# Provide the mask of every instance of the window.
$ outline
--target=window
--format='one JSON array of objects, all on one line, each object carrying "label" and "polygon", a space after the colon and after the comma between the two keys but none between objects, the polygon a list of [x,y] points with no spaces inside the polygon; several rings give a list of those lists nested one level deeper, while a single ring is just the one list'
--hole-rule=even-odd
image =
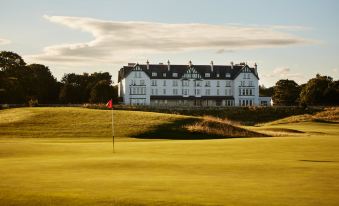
[{"label": "window", "polygon": [[253,96],[252,95],[252,89],[249,90],[249,95]]},{"label": "window", "polygon": [[173,73],[172,76],[174,77],[178,77],[178,73]]},{"label": "window", "polygon": [[187,80],[183,80],[183,86],[184,86],[188,87],[189,85],[189,81]]},{"label": "window", "polygon": [[228,89],[225,89],[225,96],[229,95],[228,94]]},{"label": "window", "polygon": [[154,95],[154,89],[151,89],[151,95]]},{"label": "window", "polygon": [[232,77],[231,76],[230,73],[226,73],[225,77],[228,78]]},{"label": "window", "polygon": [[200,95],[200,89],[196,89],[196,95]]},{"label": "window", "polygon": [[209,77],[208,78],[210,77],[210,73],[205,73],[205,77]]},{"label": "window", "polygon": [[219,87],[220,86],[220,82],[218,80],[217,82],[217,87]]},{"label": "window", "polygon": [[216,76],[217,76],[218,79],[220,76],[219,72]]},{"label": "window", "polygon": [[231,81],[227,80],[226,79],[225,85],[226,83],[226,87],[230,87],[231,85]]},{"label": "window", "polygon": [[242,89],[242,94],[244,97],[245,93],[245,89]]},{"label": "window", "polygon": [[253,86],[253,81],[249,81],[249,86]]},{"label": "window", "polygon": [[173,89],[173,95],[178,95],[178,89]]},{"label": "window", "polygon": [[140,80],[140,85],[145,85],[145,80]]},{"label": "window", "polygon": [[173,82],[173,86],[176,86],[174,87],[178,86],[178,81],[177,80],[173,80],[172,84]]},{"label": "window", "polygon": [[246,79],[247,78],[247,74],[245,72],[243,75],[243,79]]},{"label": "window", "polygon": [[199,81],[194,82],[196,83],[196,87],[200,87],[201,86],[201,82]]},{"label": "window", "polygon": [[163,94],[166,95],[166,89],[163,89]]},{"label": "window", "polygon": [[219,89],[217,89],[217,95],[219,95]]},{"label": "window", "polygon": [[166,80],[163,81],[163,86],[166,86]]},{"label": "window", "polygon": [[188,89],[183,89],[182,92],[182,94],[187,96],[188,94]]},{"label": "window", "polygon": [[157,73],[156,72],[152,72],[152,77],[156,77],[157,75]]},{"label": "window", "polygon": [[206,85],[204,86],[209,87],[210,87],[210,81],[206,81]]},{"label": "window", "polygon": [[210,95],[210,89],[206,89],[205,93],[207,97],[208,96]]},{"label": "window", "polygon": [[152,86],[156,86],[157,84],[157,80],[152,80],[151,85]]},{"label": "window", "polygon": [[166,77],[166,73],[163,73],[163,77]]}]

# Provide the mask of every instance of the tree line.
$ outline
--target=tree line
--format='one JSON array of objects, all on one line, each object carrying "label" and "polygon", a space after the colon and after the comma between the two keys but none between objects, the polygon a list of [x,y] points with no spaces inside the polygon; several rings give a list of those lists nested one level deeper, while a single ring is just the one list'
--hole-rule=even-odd
[{"label": "tree line", "polygon": [[307,83],[299,85],[293,80],[284,79],[276,82],[275,86],[267,88],[263,85],[259,86],[259,90],[260,96],[271,96],[274,103],[274,105],[281,106],[335,106],[339,105],[339,80],[334,81],[332,77],[328,76],[324,76],[317,74],[315,78],[311,78]]},{"label": "tree line", "polygon": [[[118,87],[112,85],[111,75],[107,72],[101,72],[77,74],[74,73],[64,74],[60,82],[53,76],[47,66],[40,64],[29,64],[28,66],[21,56],[13,52],[5,51],[0,51],[0,104],[25,104],[29,103],[38,104],[61,104],[103,103],[112,98],[114,102],[118,102]],[[259,86],[259,90],[260,96],[271,96],[275,105],[281,106],[332,105],[339,105],[339,81],[327,76],[322,76],[318,74],[315,78],[310,79],[306,84],[298,85],[295,81],[286,79],[279,80],[273,87],[266,88],[264,85]]]},{"label": "tree line", "polygon": [[65,74],[59,82],[51,73],[47,66],[40,64],[27,64],[21,56],[13,52],[5,51],[0,51],[0,104],[28,104],[26,103],[35,104],[69,104],[94,103],[103,103],[112,98],[116,103],[118,100],[118,87],[112,85],[111,75],[107,72],[97,72],[90,74],[86,73],[80,74],[71,73]]}]

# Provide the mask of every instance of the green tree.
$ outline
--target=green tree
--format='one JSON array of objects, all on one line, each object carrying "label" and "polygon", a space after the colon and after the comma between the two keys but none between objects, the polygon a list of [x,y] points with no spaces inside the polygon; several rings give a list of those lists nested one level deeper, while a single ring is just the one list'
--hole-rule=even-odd
[{"label": "green tree", "polygon": [[322,76],[318,74],[317,74],[315,78],[310,79],[307,83],[302,89],[300,95],[301,104],[308,105],[337,105],[338,103],[339,90],[337,82],[333,82],[332,78],[328,76]]},{"label": "green tree", "polygon": [[98,82],[97,83],[92,89],[90,93],[90,102],[93,103],[104,103],[108,100],[113,98],[113,88],[110,84],[110,82],[105,80],[102,80]]},{"label": "green tree", "polygon": [[5,71],[12,68],[25,66],[26,64],[20,55],[17,54],[13,52],[7,51],[1,51],[0,54],[0,70]]},{"label": "green tree", "polygon": [[263,85],[259,85],[259,96],[261,96],[272,97],[274,89],[273,85],[272,87],[270,87],[267,88]]},{"label": "green tree", "polygon": [[286,79],[287,80],[279,80],[276,84],[274,88],[273,96],[272,97],[274,104],[274,105],[285,106],[290,106],[297,105],[298,103],[298,99],[300,91],[300,89],[298,85],[295,81]]}]

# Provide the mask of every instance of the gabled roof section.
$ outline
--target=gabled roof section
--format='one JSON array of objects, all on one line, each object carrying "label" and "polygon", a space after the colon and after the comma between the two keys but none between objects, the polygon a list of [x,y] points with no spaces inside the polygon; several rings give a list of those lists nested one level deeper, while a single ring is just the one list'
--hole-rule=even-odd
[{"label": "gabled roof section", "polygon": [[246,63],[244,66],[243,64],[243,67],[235,74],[234,79],[238,76],[239,76],[240,73],[252,73],[259,81],[259,78],[255,68],[253,68],[249,67]]},{"label": "gabled roof section", "polygon": [[[227,65],[183,65],[151,64],[134,64],[130,63],[127,66],[123,66],[119,71],[118,78],[118,82],[127,77],[131,71],[142,71],[146,73],[151,79],[181,79],[185,78],[202,79],[209,79],[232,80],[236,78],[240,73],[245,72],[251,72],[259,79],[258,75],[255,69],[256,68],[252,68],[245,64]],[[153,77],[152,73],[157,74]]]}]

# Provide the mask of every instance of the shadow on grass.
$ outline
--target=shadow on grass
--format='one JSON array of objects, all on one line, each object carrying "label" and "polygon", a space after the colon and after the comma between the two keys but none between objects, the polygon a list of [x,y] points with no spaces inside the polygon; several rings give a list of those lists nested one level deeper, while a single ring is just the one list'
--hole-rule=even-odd
[{"label": "shadow on grass", "polygon": [[[234,128],[240,131],[247,131],[250,135],[237,136],[225,134],[218,134],[214,133],[212,134],[207,132],[197,131],[190,131],[187,126],[192,125],[198,124],[204,121],[204,120],[196,118],[190,118],[186,119],[182,119],[167,123],[156,126],[147,131],[143,133],[133,135],[134,138],[149,139],[161,139],[184,140],[190,140],[213,139],[222,139],[233,138],[256,137],[267,137],[267,135],[251,131],[238,127],[231,125],[228,126]],[[209,125],[214,125],[214,123],[209,122]],[[217,129],[222,129],[221,127]],[[212,128],[215,129],[216,127]]]}]

